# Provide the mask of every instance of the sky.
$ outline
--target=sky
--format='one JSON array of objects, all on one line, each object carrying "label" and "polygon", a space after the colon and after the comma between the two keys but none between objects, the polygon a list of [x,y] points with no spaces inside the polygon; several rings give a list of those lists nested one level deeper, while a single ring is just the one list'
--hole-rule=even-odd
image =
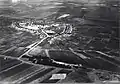
[{"label": "sky", "polygon": [[28,1],[26,0],[12,0],[13,4],[14,3],[21,1]]},{"label": "sky", "polygon": [[13,3],[15,3],[21,0],[12,0]]}]

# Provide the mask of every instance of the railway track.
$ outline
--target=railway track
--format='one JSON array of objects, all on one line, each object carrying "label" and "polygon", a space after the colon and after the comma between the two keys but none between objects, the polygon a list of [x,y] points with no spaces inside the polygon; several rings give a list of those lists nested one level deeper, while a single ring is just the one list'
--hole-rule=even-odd
[{"label": "railway track", "polygon": [[18,59],[23,58],[21,57],[27,54],[36,47],[41,43],[49,37],[46,37],[44,38],[40,41],[37,43],[35,41],[36,44],[30,48],[30,49],[20,56],[19,57]]}]

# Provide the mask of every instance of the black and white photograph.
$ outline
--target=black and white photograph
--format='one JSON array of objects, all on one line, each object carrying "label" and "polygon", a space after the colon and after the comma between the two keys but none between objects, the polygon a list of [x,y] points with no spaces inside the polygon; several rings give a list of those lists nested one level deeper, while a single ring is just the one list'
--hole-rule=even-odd
[{"label": "black and white photograph", "polygon": [[82,84],[120,84],[120,49],[119,42],[120,38],[119,31],[119,24],[120,9],[119,11],[120,5],[119,0],[0,0],[0,84],[30,84],[53,83],[57,83],[62,84],[66,83],[77,84],[75,83]]}]

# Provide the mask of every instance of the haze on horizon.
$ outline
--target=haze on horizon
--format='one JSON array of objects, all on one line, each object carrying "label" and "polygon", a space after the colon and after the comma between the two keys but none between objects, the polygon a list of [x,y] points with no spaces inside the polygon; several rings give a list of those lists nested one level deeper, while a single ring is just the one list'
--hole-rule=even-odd
[{"label": "haze on horizon", "polygon": [[72,1],[79,2],[92,3],[97,3],[103,0],[0,0],[0,4],[4,5],[13,3],[22,2],[33,3],[34,4],[35,3],[37,4],[43,2],[58,1],[62,2],[67,1]]},{"label": "haze on horizon", "polygon": [[16,3],[21,1],[25,1],[26,2],[28,0],[12,0],[12,3]]}]

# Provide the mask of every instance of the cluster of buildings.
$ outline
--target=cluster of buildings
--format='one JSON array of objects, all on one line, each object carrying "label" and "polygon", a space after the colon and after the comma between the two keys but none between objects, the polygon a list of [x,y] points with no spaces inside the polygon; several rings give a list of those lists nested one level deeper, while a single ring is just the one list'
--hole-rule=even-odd
[{"label": "cluster of buildings", "polygon": [[14,22],[13,24],[12,22],[12,27],[16,29],[17,30],[26,31],[32,33],[32,34],[41,35],[40,37],[47,36],[52,36],[56,34],[56,32],[52,30],[46,28],[48,28],[52,26],[59,26],[54,24],[55,25],[36,25],[32,23],[34,22]]},{"label": "cluster of buildings", "polygon": [[12,23],[12,28],[15,28],[17,30],[29,32],[35,35],[37,35],[41,38],[48,37],[52,37],[54,41],[56,38],[54,38],[55,37],[57,36],[57,37],[65,34],[71,34],[72,32],[72,26],[68,24],[61,24],[57,23],[53,24],[49,24],[45,25],[47,24],[41,25],[43,24],[39,25],[41,24],[34,24],[34,22],[28,21],[25,21],[21,22],[16,22]]}]

